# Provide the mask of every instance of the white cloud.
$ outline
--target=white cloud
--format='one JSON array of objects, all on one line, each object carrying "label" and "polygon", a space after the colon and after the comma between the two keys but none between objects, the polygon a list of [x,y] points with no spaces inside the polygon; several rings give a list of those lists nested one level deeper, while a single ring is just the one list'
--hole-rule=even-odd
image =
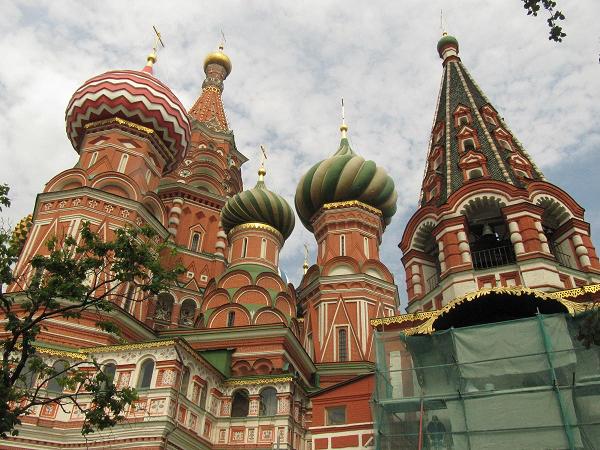
[{"label": "white cloud", "polygon": [[[189,107],[197,97],[203,80],[202,57],[217,45],[222,28],[227,36],[227,52],[233,60],[233,70],[225,85],[224,101],[239,150],[253,159],[244,167],[245,186],[254,185],[259,143],[270,147],[268,185],[292,203],[297,180],[311,165],[335,152],[339,139],[339,100],[344,96],[352,144],[357,152],[385,167],[395,180],[399,194],[399,211],[384,236],[383,260],[396,275],[400,292],[404,298],[404,277],[397,246],[404,226],[417,203],[426,150],[441,74],[441,64],[435,48],[439,34],[439,9],[444,6],[449,30],[459,38],[463,62],[541,168],[551,170],[567,157],[576,158],[575,171],[597,147],[600,137],[598,129],[600,80],[597,58],[600,46],[595,20],[600,10],[598,2],[564,3],[566,38],[562,45],[548,42],[545,17],[528,18],[519,0],[500,2],[463,1],[459,2],[386,2],[373,7],[359,1],[305,2],[283,3],[274,1],[240,2],[89,2],[47,1],[34,4],[3,1],[0,79],[0,150],[2,158],[0,180],[12,185],[13,208],[8,212],[13,223],[29,212],[44,183],[77,161],[64,132],[64,110],[72,92],[87,78],[109,69],[142,67],[152,42],[152,24],[159,26],[167,47],[160,52],[156,73]],[[284,249],[282,260],[283,268],[297,281],[301,271],[303,242],[314,244],[314,240],[299,223]],[[581,178],[569,192],[578,199],[578,192],[599,191],[598,184]],[[590,219],[600,217],[599,204],[586,204]],[[560,177],[549,180],[561,185]]]}]

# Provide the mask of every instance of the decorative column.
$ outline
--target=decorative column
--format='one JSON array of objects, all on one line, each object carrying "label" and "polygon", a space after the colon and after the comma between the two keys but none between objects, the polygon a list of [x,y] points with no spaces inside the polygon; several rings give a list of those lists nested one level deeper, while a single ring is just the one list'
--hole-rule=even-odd
[{"label": "decorative column", "polygon": [[168,228],[169,233],[175,237],[177,234],[178,228],[180,221],[180,216],[182,212],[182,207],[184,203],[184,200],[180,198],[176,198],[172,201],[174,206],[170,209],[169,215],[169,219]]}]

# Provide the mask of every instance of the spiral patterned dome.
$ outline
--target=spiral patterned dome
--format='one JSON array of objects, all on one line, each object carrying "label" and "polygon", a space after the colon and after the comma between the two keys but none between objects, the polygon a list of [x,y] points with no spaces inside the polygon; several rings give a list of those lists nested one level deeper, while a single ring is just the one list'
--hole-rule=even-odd
[{"label": "spiral patterned dome", "polygon": [[186,153],[190,141],[191,129],[186,110],[170,89],[151,74],[151,70],[138,71],[132,70],[109,71],[90,79],[75,91],[67,107],[65,115],[67,136],[78,153],[85,133],[85,126],[89,123],[116,117],[150,129],[159,137],[169,153],[163,156],[167,161],[167,171]]},{"label": "spiral patterned dome", "polygon": [[333,156],[314,165],[301,179],[296,190],[295,201],[296,210],[303,224],[310,231],[314,231],[309,221],[313,216],[324,204],[343,201],[357,200],[380,210],[386,225],[390,223],[392,217],[396,210],[397,194],[395,190],[393,181],[383,168],[377,166],[373,161],[367,160],[356,154],[351,148],[347,138],[343,137],[338,150]]},{"label": "spiral patterned dome", "polygon": [[288,238],[293,230],[295,223],[294,213],[286,200],[279,195],[267,189],[263,179],[265,172],[259,170],[259,179],[254,188],[242,192],[230,198],[226,203],[221,212],[221,220],[224,231],[228,233],[236,226],[241,224],[255,222],[267,224],[278,230],[282,235],[284,240]]}]

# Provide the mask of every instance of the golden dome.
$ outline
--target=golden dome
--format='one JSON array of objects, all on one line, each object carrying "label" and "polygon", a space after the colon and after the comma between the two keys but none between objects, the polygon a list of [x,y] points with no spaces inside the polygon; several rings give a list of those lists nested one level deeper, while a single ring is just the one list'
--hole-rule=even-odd
[{"label": "golden dome", "polygon": [[225,68],[226,72],[226,77],[230,73],[232,68],[232,64],[230,59],[223,51],[223,45],[219,46],[218,51],[212,52],[208,54],[204,61],[204,71],[206,72],[207,68],[209,64],[218,64]]}]

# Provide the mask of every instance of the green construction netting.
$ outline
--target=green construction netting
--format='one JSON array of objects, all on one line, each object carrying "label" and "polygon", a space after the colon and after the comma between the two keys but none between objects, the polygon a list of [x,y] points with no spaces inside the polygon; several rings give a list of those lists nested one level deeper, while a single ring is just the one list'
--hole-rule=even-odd
[{"label": "green construction netting", "polygon": [[398,331],[376,333],[377,365],[373,403],[377,450],[418,449],[420,440],[422,449],[523,449],[527,450],[572,449],[600,449],[600,347],[584,348],[576,338],[579,326],[578,319],[565,314],[555,314],[497,323],[446,330],[423,336],[408,336]]}]

